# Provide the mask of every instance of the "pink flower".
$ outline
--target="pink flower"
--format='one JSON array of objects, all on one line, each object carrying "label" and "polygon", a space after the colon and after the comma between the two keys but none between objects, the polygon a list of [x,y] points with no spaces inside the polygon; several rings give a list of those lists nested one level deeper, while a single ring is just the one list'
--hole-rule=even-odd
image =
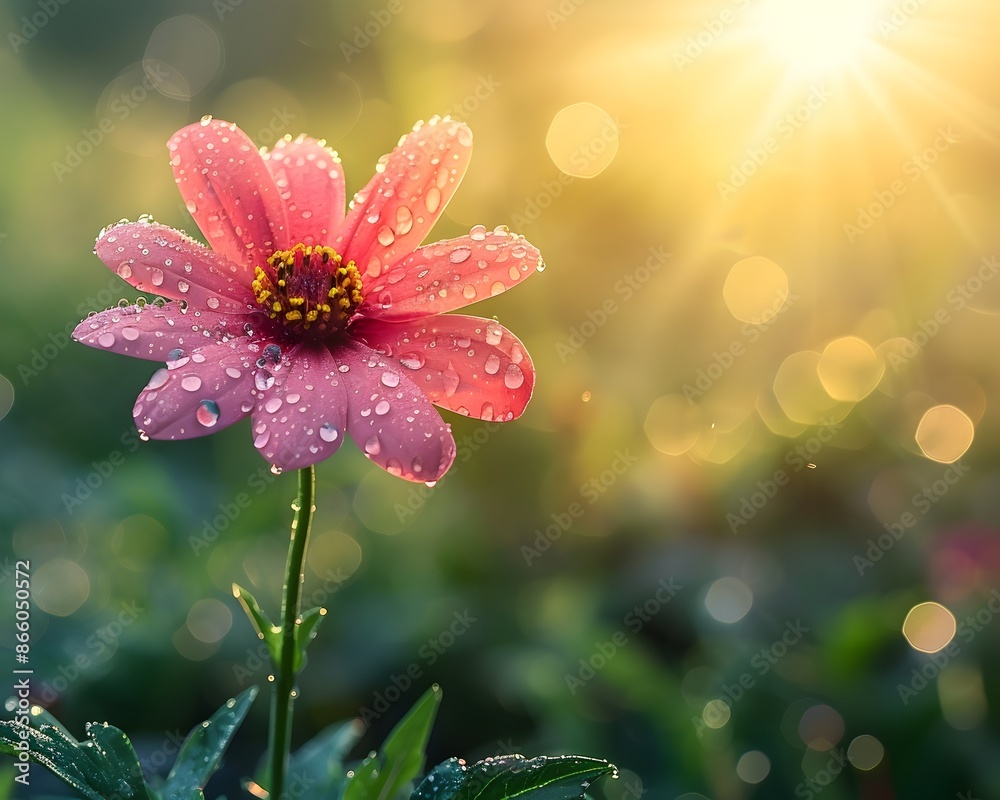
[{"label": "pink flower", "polygon": [[417,126],[378,165],[374,178],[355,196],[345,217],[344,175],[337,155],[320,139],[284,137],[271,152],[259,151],[236,125],[208,118],[178,131],[168,143],[174,175],[186,205],[212,248],[206,247],[177,230],[145,219],[120,223],[101,232],[94,251],[108,267],[139,290],[158,294],[168,301],[112,308],[81,321],[73,338],[92,347],[165,363],[139,395],[132,414],[143,438],[182,439],[210,434],[250,415],[255,447],[268,462],[282,469],[307,467],[333,454],[348,433],[368,457],[392,474],[414,481],[435,481],[445,473],[456,456],[455,439],[433,405],[485,420],[506,421],[521,415],[533,391],[534,369],[522,342],[494,320],[446,313],[518,285],[543,265],[538,250],[502,226],[490,231],[476,225],[468,235],[419,247],[457,188],[470,160],[472,136],[466,125],[438,117]]}]

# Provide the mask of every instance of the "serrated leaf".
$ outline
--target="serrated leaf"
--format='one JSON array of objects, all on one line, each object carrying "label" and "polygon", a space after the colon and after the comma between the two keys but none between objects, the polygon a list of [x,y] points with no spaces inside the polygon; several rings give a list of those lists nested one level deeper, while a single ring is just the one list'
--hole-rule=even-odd
[{"label": "serrated leaf", "polygon": [[317,607],[309,610],[300,615],[301,622],[295,628],[295,657],[293,667],[296,673],[306,665],[306,650],[308,646],[315,637],[318,625],[324,618],[326,614],[326,608]]},{"label": "serrated leaf", "polygon": [[442,697],[441,689],[435,684],[421,698],[393,730],[383,745],[380,753],[362,763],[345,787],[343,800],[393,800],[400,791],[418,776],[423,768],[425,747]]},{"label": "serrated leaf", "polygon": [[267,615],[261,608],[253,596],[239,585],[233,583],[233,593],[240,603],[251,622],[258,635],[265,643],[274,664],[280,664],[281,638],[281,627],[273,624]]},{"label": "serrated leaf", "polygon": [[0,725],[0,753],[17,757],[19,744],[27,741],[30,760],[43,765],[88,800],[108,800],[112,798],[138,800],[151,800],[155,797],[143,779],[141,767],[129,740],[119,728],[105,724],[88,725],[87,740],[78,742],[60,727],[48,724],[27,728],[13,721],[2,721]]},{"label": "serrated leaf", "polygon": [[232,738],[244,719],[258,692],[257,687],[252,687],[224,704],[209,720],[193,728],[181,747],[174,765],[165,782],[162,793],[165,800],[200,800],[205,784],[217,769],[221,759]]},{"label": "serrated leaf", "polygon": [[411,796],[411,800],[527,800],[581,800],[590,784],[602,776],[616,773],[615,767],[606,761],[578,756],[540,757],[529,759],[519,755],[512,755],[486,759],[470,767],[464,767],[455,758],[443,763],[430,773]]},{"label": "serrated leaf", "polygon": [[288,773],[290,780],[308,788],[300,800],[312,800],[312,798],[336,798],[340,796],[341,787],[346,779],[346,771],[342,762],[363,731],[363,728],[357,720],[348,722],[336,724],[327,728],[293,754],[290,759]]}]

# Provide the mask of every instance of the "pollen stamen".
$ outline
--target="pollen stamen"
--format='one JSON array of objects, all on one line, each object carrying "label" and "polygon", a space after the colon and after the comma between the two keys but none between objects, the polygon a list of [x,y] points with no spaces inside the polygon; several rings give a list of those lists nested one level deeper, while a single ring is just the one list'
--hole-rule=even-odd
[{"label": "pollen stamen", "polygon": [[267,311],[272,319],[279,319],[288,324],[299,325],[305,330],[323,331],[342,328],[363,302],[363,288],[359,271],[352,260],[344,264],[341,256],[330,247],[305,245],[300,243],[287,250],[274,252],[267,260],[267,267],[255,266],[254,279],[251,285],[258,303]]}]

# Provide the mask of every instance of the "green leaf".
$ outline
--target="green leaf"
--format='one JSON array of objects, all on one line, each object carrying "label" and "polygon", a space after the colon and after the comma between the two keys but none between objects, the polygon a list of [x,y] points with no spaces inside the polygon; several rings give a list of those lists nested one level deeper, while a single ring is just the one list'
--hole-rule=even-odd
[{"label": "green leaf", "polygon": [[442,695],[440,688],[435,684],[421,698],[393,730],[383,745],[381,754],[370,757],[356,770],[345,787],[343,800],[393,800],[423,770],[424,752]]},{"label": "green leaf", "polygon": [[318,625],[326,615],[326,608],[317,607],[304,612],[300,617],[301,621],[296,625],[295,638],[296,647],[293,668],[297,674],[306,665],[306,650],[308,646],[315,637]]},{"label": "green leaf", "polygon": [[239,601],[259,636],[265,643],[274,664],[280,664],[281,639],[282,627],[273,624],[252,595],[234,582],[233,587],[233,594]]},{"label": "green leaf", "polygon": [[539,757],[531,759],[518,755],[487,758],[470,767],[465,767],[455,759],[444,762],[428,775],[411,796],[411,800],[516,800],[581,800],[590,783],[607,774],[617,775],[615,767],[606,761],[578,756]]},{"label": "green leaf", "polygon": [[225,704],[207,721],[195,727],[189,734],[181,748],[174,765],[166,780],[162,792],[165,800],[201,800],[203,795],[201,790],[218,767],[223,754],[246,715],[258,692],[257,687],[252,687]]},{"label": "green leaf", "polygon": [[129,740],[121,730],[110,725],[95,723],[88,725],[86,742],[78,742],[60,727],[48,724],[28,728],[14,721],[2,721],[0,725],[0,753],[16,757],[26,742],[31,760],[44,766],[88,800],[107,800],[112,799],[151,800],[155,797],[143,779],[141,767]]},{"label": "green leaf", "polygon": [[335,724],[327,728],[293,754],[290,759],[288,773],[291,784],[297,783],[308,788],[302,800],[313,798],[339,798],[342,785],[346,779],[346,771],[343,765],[344,759],[363,731],[363,727],[357,719],[349,722]]}]

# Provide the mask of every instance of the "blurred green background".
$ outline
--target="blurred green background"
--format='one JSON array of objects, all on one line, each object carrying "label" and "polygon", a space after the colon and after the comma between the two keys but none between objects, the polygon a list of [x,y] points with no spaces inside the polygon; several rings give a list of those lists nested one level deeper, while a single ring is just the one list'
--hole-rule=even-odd
[{"label": "blurred green background", "polygon": [[[349,446],[318,468],[318,510],[305,596],[330,609],[302,679],[295,743],[335,721],[362,714],[371,723],[357,757],[376,745],[430,683],[446,691],[430,758],[573,752],[613,759],[623,773],[594,792],[609,798],[1000,798],[1000,586],[998,398],[1000,134],[1000,7],[986,0],[629,2],[602,0],[371,0],[355,3],[230,0],[143,3],[7,0],[0,5],[3,178],[0,182],[0,377],[0,523],[5,531],[0,606],[3,663],[13,665],[13,562],[29,558],[33,577],[33,657],[35,697],[80,735],[88,720],[109,721],[129,732],[150,772],[168,769],[175,740],[245,685],[267,682],[258,642],[230,592],[236,580],[276,610],[295,478],[268,474],[244,423],[199,441],[139,443],[131,421],[131,405],[155,366],[69,344],[67,334],[81,317],[137,295],[90,252],[102,226],[144,213],[197,234],[172,181],[164,144],[173,131],[207,113],[235,122],[263,147],[287,133],[322,136],[342,155],[350,193],[367,183],[376,162],[416,120],[447,112],[471,125],[477,141],[469,174],[432,238],[462,235],[472,224],[507,224],[541,249],[549,268],[520,289],[472,309],[496,317],[525,341],[539,371],[535,396],[522,420],[503,426],[450,417],[460,450],[454,469],[433,489],[390,478]],[[258,701],[213,789],[231,793],[264,749],[267,702]],[[30,797],[54,789],[36,767]]]}]

